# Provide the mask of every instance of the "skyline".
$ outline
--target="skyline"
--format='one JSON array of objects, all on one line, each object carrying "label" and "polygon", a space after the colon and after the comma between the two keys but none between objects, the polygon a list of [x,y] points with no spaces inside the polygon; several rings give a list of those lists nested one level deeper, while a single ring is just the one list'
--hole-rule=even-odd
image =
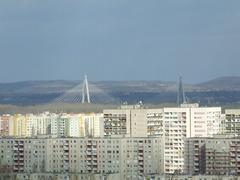
[{"label": "skyline", "polygon": [[90,80],[94,81],[109,80],[153,80],[176,81],[181,74],[185,83],[199,83],[223,76],[239,76],[240,54],[238,47],[240,43],[240,26],[238,22],[240,15],[238,8],[240,4],[239,0],[226,3],[222,0],[200,1],[184,0],[180,2],[175,0],[166,2],[154,0],[148,2],[136,0],[130,2],[126,0],[116,1],[104,0],[100,2],[96,0],[88,1],[84,0],[80,1],[75,0],[68,3],[62,0],[44,1],[25,0],[21,1],[15,0],[11,1],[3,0],[0,4],[0,62],[1,66],[0,77],[0,83],[33,80],[53,80],[57,79],[72,80],[82,80],[84,72],[88,74]]},{"label": "skyline", "polygon": [[[179,82],[179,78],[182,78],[183,84],[188,85],[198,85],[206,83],[208,83],[211,81],[220,80],[224,80],[234,78],[232,79],[239,78],[240,80],[240,76],[223,76],[210,79],[204,80],[206,81],[194,82],[186,82],[182,76],[178,76],[175,80],[170,80],[164,79],[166,80],[158,79],[150,80],[138,79],[130,80],[132,79],[124,80],[91,80],[90,78],[89,82],[93,83],[110,82],[157,82],[170,83],[174,83],[178,84]],[[80,75],[80,79],[44,79],[38,79],[22,80],[16,81],[0,82],[0,84],[11,84],[29,82],[49,82],[60,81],[77,82],[81,83],[84,82],[84,75],[87,75],[85,74],[81,76]]]}]

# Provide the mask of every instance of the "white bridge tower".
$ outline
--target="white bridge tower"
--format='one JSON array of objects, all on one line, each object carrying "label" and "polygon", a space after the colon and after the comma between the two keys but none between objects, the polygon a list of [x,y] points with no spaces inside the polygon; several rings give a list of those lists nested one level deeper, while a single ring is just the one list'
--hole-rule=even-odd
[{"label": "white bridge tower", "polygon": [[85,74],[84,79],[82,90],[82,104],[85,103],[91,103],[90,99],[89,88],[88,84],[87,75],[86,76]]}]

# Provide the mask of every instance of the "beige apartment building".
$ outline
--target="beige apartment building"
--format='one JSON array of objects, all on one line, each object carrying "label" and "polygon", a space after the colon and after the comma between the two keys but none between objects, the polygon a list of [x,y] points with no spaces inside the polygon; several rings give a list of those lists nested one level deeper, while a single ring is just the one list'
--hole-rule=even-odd
[{"label": "beige apartment building", "polygon": [[114,136],[137,137],[160,136],[164,135],[163,134],[163,109],[147,109],[140,105],[126,105],[122,106],[118,109],[113,109],[105,110],[103,111],[104,119],[104,135],[107,136]]}]

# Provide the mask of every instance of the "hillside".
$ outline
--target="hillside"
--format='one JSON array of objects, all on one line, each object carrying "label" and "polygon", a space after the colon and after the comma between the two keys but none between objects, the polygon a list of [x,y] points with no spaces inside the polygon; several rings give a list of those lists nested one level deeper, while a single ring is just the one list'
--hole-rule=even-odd
[{"label": "hillside", "polygon": [[[177,82],[153,81],[101,81],[99,82],[90,82],[90,92],[93,102],[99,104],[118,104],[126,101],[130,103],[136,103],[140,101],[151,104],[170,103],[175,103],[177,94]],[[54,81],[31,81],[11,83],[0,83],[0,104],[25,105],[52,104],[58,97],[79,96],[76,98],[81,99],[82,92],[81,94],[82,87],[80,81],[73,81],[58,80]],[[185,85],[186,94],[190,102],[200,102],[203,104],[223,104],[240,103],[240,77],[221,77],[210,81],[198,84],[189,84]]]},{"label": "hillside", "polygon": [[202,89],[202,90],[215,91],[236,91],[240,90],[240,77],[236,76],[229,76],[225,77],[221,77],[211,80],[210,81],[195,85],[198,87]]}]

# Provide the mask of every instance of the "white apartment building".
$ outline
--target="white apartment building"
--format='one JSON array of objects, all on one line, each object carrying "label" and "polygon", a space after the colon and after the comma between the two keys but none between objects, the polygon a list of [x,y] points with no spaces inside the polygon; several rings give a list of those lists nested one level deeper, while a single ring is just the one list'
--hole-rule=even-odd
[{"label": "white apartment building", "polygon": [[189,108],[164,108],[164,142],[164,172],[167,173],[173,173],[176,171],[178,171],[183,169],[184,161],[183,151],[184,147],[184,138],[189,137],[190,137],[190,112]]},{"label": "white apartment building", "polygon": [[81,116],[78,114],[72,114],[74,115],[69,115],[69,119],[68,119],[66,128],[67,134],[66,132],[67,136],[72,137],[81,137],[80,126],[80,122]]},{"label": "white apartment building", "polygon": [[57,115],[57,117],[56,118],[52,118],[51,121],[51,126],[50,124],[51,130],[50,134],[52,135],[56,135],[60,137],[64,137],[65,136],[66,138],[67,134],[67,123],[69,119],[69,116],[68,115],[64,113],[64,114]]},{"label": "white apartment building", "polygon": [[51,129],[50,130],[51,126],[51,119],[55,119],[57,118],[57,114],[53,113],[46,112],[44,113],[43,113],[39,115],[34,115],[36,116],[37,124],[37,135],[38,135],[41,134],[39,135],[49,134]]},{"label": "white apartment building", "polygon": [[211,137],[215,134],[219,133],[221,126],[222,117],[221,108],[219,107],[195,107],[197,108],[192,108],[190,109],[191,117],[191,137]]},{"label": "white apartment building", "polygon": [[192,137],[211,137],[221,131],[221,107],[199,107],[198,104],[185,104],[180,107],[176,108],[164,108],[164,139],[165,143],[164,152],[164,171],[167,173],[182,172],[184,167],[184,139]]},{"label": "white apartment building", "polygon": [[49,134],[50,132],[50,127],[51,119],[54,118],[55,114],[51,114],[46,112],[47,113],[37,114],[28,114],[25,116],[27,125],[27,137],[31,137],[39,135]]},{"label": "white apartment building", "polygon": [[27,116],[26,114],[26,124],[27,132],[26,136],[29,137],[36,136],[37,134],[37,127],[38,123],[37,116],[36,116],[32,114],[28,114]]},{"label": "white apartment building", "polygon": [[104,123],[103,114],[101,113],[96,113],[98,114],[92,113],[90,114],[82,114],[82,120],[84,124],[85,128],[85,135],[83,136],[94,137],[103,137],[104,135]]}]

